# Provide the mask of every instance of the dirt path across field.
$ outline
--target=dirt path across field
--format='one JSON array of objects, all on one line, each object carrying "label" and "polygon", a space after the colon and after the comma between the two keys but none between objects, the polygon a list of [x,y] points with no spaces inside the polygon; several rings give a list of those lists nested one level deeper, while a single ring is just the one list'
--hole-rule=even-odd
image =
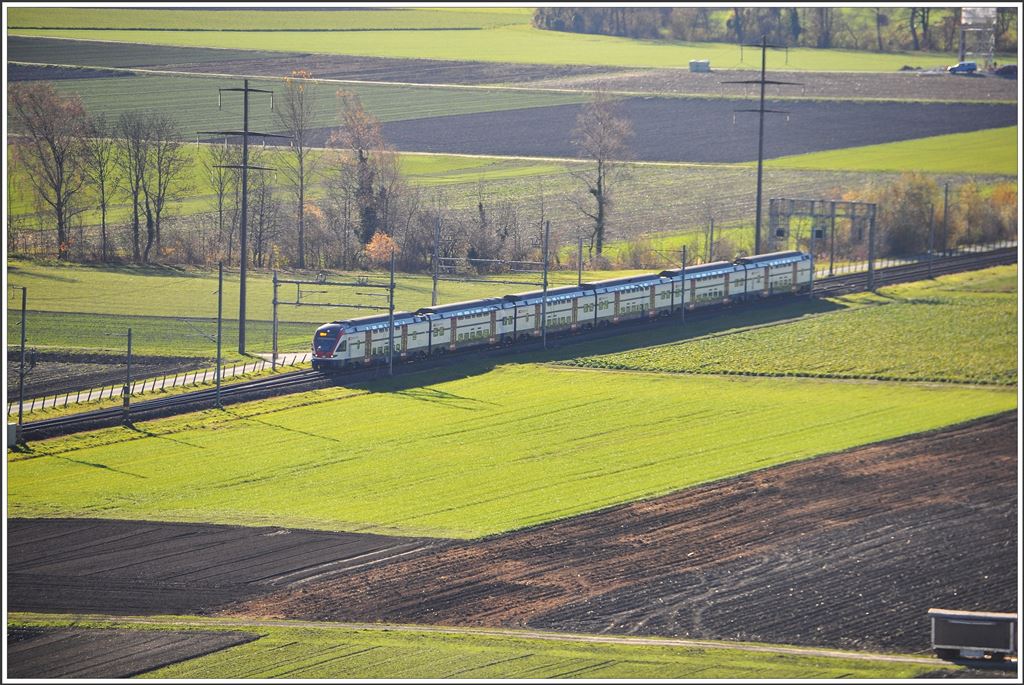
[{"label": "dirt path across field", "polygon": [[478,542],[466,542],[319,583],[241,602],[220,614],[250,618],[281,618],[529,628],[594,633],[639,634],[882,650],[924,650],[930,648],[927,608],[1010,611],[1016,607],[1017,543],[1017,417],[1010,413],[959,426],[774,468],[658,498]]}]

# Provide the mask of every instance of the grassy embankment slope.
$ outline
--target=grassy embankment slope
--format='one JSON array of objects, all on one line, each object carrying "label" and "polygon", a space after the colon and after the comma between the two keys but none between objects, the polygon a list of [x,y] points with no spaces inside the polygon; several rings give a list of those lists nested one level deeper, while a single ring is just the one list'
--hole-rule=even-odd
[{"label": "grassy embankment slope", "polygon": [[[8,465],[10,515],[99,517],[214,522],[471,538],[537,524],[770,466],[1009,410],[1017,405],[1011,387],[813,379],[728,377],[657,372],[616,372],[531,364],[495,366],[479,359],[452,370],[422,372],[357,388],[338,388],[144,424],[145,433],[120,429],[36,443],[28,453],[12,455]],[[858,341],[899,337],[903,377],[985,381],[981,369],[992,368],[995,383],[1015,383],[1014,330],[998,322],[1014,314],[1015,293],[1000,293],[1011,279],[998,271],[984,280],[943,280],[938,292],[916,302],[876,307],[881,315],[857,320]],[[762,360],[780,376],[792,374],[795,336],[786,336],[777,348],[758,347]],[[816,337],[842,336],[865,306],[788,325],[798,327],[832,320],[832,331],[816,329]],[[938,298],[977,298],[970,306],[985,310],[970,321],[980,333],[945,335],[946,330],[963,325],[963,306],[931,304]],[[850,370],[876,371],[881,352],[847,341],[857,351],[838,360]],[[721,356],[738,355],[729,335],[707,342]],[[964,376],[960,357],[977,354]],[[980,337],[996,338],[979,347]]]},{"label": "grassy embankment slope", "polygon": [[[9,12],[8,28],[11,35],[34,35],[200,47],[216,47],[422,59],[461,60],[549,64],[579,64],[636,67],[685,67],[690,59],[710,59],[717,69],[752,68],[755,61],[731,44],[651,41],[537,30],[530,25],[530,9],[515,9],[509,12],[440,12],[436,10],[369,12],[295,12],[286,17],[250,12],[214,20],[225,24],[206,31],[211,13],[185,10],[177,13],[130,10],[93,10],[69,8],[54,17],[52,11],[16,7]],[[783,55],[779,50],[768,56],[769,69],[832,71],[895,71],[908,63],[939,66],[956,62],[956,54],[928,53],[883,53],[796,48]]]},{"label": "grassy embankment slope", "polygon": [[608,355],[575,359],[564,362],[578,367],[705,374],[723,374],[928,381],[1015,385],[1018,379],[1016,352],[1017,333],[1016,266],[1009,266],[885,288],[878,294],[860,293],[833,300],[843,308],[794,321]]},{"label": "grassy embankment slope", "polygon": [[69,617],[14,614],[9,621],[10,626],[86,629],[171,630],[242,630],[260,636],[254,641],[144,673],[141,678],[234,680],[247,678],[336,679],[395,678],[623,678],[644,679],[667,678],[763,678],[780,679],[853,677],[860,678],[912,678],[936,669],[936,665],[867,660],[852,652],[849,658],[751,650],[742,645],[712,642],[701,648],[659,644],[657,638],[630,645],[630,638],[617,638],[613,645],[599,636],[594,643],[546,632],[542,638],[506,634],[486,635],[469,630],[447,629],[442,632],[405,627],[380,629],[278,622],[273,625],[248,626],[237,622],[194,618],[135,620],[85,620]]}]

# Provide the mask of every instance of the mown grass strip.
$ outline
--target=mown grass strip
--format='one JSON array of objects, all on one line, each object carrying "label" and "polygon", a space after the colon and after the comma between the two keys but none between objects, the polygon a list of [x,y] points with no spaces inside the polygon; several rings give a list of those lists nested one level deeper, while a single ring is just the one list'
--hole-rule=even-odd
[{"label": "mown grass strip", "polygon": [[796,679],[807,678],[913,678],[948,665],[825,656],[764,652],[722,642],[706,647],[630,643],[585,642],[577,636],[561,639],[552,633],[543,638],[480,634],[472,630],[418,631],[414,628],[355,629],[341,626],[243,625],[183,617],[172,622],[148,622],[108,620],[79,620],[75,617],[15,615],[8,624],[14,627],[42,627],[96,630],[115,628],[133,630],[245,630],[260,635],[258,640],[145,673],[141,678],[194,679],[285,678],[308,679],[335,678],[472,678],[626,678],[646,680],[660,678]]},{"label": "mown grass strip", "polygon": [[837,309],[800,320],[602,356],[581,358],[563,362],[580,367],[693,373],[931,381],[1015,385],[1018,381],[1016,266],[1007,266],[881,289],[878,295],[865,293],[832,300]]},{"label": "mown grass strip", "polygon": [[765,162],[767,167],[785,169],[903,172],[996,174],[1015,176],[1017,171],[1018,128],[1013,126],[972,132],[929,137],[883,144],[833,150],[774,158]]},{"label": "mown grass strip", "polygon": [[531,365],[490,367],[486,362],[466,362],[457,369],[423,372],[357,389],[337,388],[139,425],[139,430],[117,429],[36,443],[26,452],[11,454],[8,465],[9,516],[65,516],[208,522],[471,538],[538,524],[778,464],[997,413],[1016,406],[1016,394],[1007,390],[785,379],[697,377],[666,374],[611,373]]}]

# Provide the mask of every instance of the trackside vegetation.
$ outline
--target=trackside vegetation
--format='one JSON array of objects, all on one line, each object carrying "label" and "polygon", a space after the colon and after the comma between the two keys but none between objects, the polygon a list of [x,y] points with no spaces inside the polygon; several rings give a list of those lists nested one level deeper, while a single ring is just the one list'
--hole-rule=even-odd
[{"label": "trackside vegetation", "polygon": [[518,636],[511,632],[496,635],[456,629],[424,630],[413,627],[359,628],[279,621],[271,625],[247,626],[241,622],[188,618],[141,621],[83,621],[60,617],[13,616],[12,626],[85,629],[174,630],[244,630],[260,636],[254,641],[144,673],[140,678],[167,679],[263,679],[464,678],[473,680],[491,678],[623,678],[638,679],[673,678],[760,678],[783,679],[814,678],[911,678],[936,670],[936,665],[840,657],[768,651],[752,646],[707,642],[700,648],[657,644],[657,638],[629,644],[629,637],[615,642],[587,642],[585,637],[546,633],[543,637]]},{"label": "trackside vegetation", "polygon": [[1015,392],[974,387],[761,378],[731,378],[653,373],[618,373],[537,365],[489,366],[481,361],[450,370],[424,371],[358,388],[335,388],[141,424],[135,429],[116,429],[35,443],[25,452],[10,453],[8,464],[8,514],[20,517],[91,517],[279,526],[459,538],[475,538],[559,519],[779,464],[998,413],[1016,407]]},{"label": "trackside vegetation", "polygon": [[841,308],[791,321],[716,334],[690,340],[607,355],[569,360],[563,363],[582,367],[694,373],[929,381],[990,384],[1012,386],[1018,382],[1016,265],[883,288],[877,294],[861,293],[830,300]]}]

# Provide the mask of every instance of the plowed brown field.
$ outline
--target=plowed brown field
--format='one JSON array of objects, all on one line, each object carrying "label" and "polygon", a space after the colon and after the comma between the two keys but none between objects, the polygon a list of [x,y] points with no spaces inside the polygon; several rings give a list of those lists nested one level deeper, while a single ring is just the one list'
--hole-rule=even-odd
[{"label": "plowed brown field", "polygon": [[464,543],[234,605],[221,613],[240,616],[542,628],[573,631],[648,634],[894,650],[929,649],[928,607],[1004,611],[1015,611],[1017,563],[1017,417],[1006,414],[964,425],[770,469],[670,495],[479,542]]}]

